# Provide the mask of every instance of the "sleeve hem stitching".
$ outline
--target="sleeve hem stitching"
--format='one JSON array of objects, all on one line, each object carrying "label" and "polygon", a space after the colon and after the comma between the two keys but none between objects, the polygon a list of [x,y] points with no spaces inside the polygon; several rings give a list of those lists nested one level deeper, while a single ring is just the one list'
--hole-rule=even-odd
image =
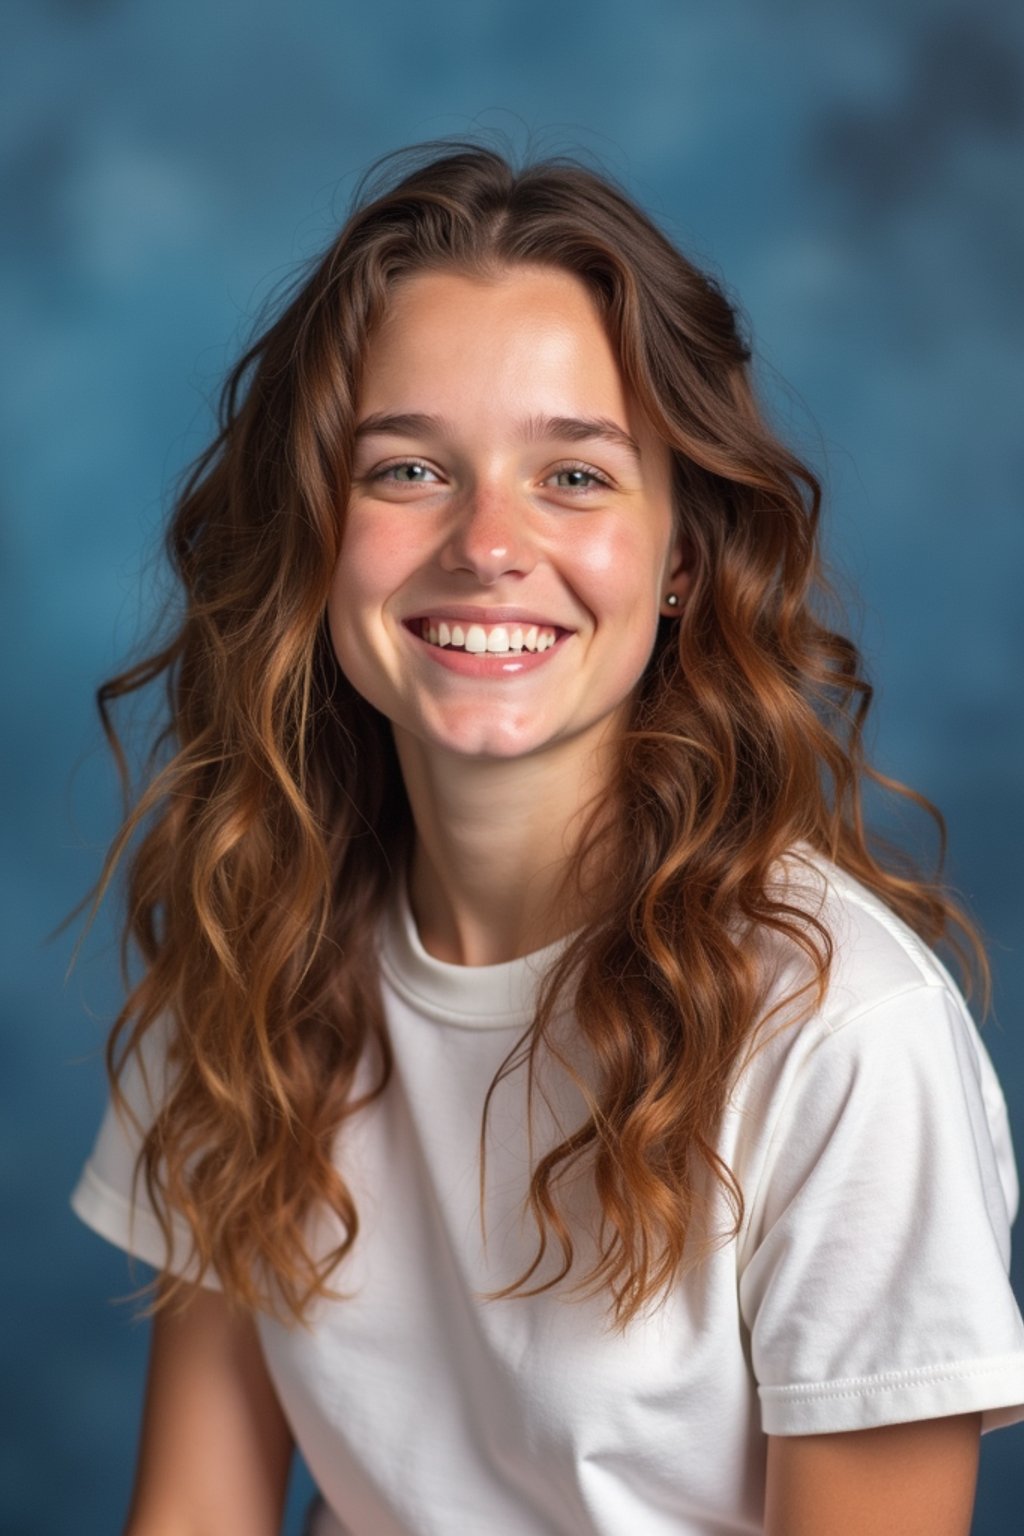
[{"label": "sleeve hem stitching", "polygon": [[759,1385],[758,1392],[763,1399],[779,1399],[789,1401],[806,1401],[861,1396],[870,1391],[886,1390],[911,1385],[926,1385],[947,1381],[959,1381],[995,1374],[1015,1365],[1024,1368],[1024,1352],[1016,1352],[958,1365],[954,1361],[940,1367],[920,1367],[862,1377],[838,1378],[831,1382],[816,1384]]}]

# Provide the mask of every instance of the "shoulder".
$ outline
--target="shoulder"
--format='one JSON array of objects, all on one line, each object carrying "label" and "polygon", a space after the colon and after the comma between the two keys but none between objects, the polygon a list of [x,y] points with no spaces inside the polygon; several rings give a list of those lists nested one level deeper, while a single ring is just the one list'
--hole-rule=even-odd
[{"label": "shoulder", "polygon": [[[940,959],[918,935],[871,890],[823,856],[799,847],[778,862],[771,881],[772,892],[818,923],[827,932],[833,949],[827,990],[818,1015],[822,1030],[836,1031],[879,1006],[905,995],[909,1004],[934,989],[967,1012],[961,992]],[[776,949],[773,968],[776,974],[771,1001],[780,1001],[787,987],[799,982],[803,959],[784,961]]]},{"label": "shoulder", "polygon": [[809,960],[773,935],[761,945],[770,960],[770,983],[761,1021],[752,1034],[731,1095],[729,1151],[746,1188],[763,1188],[786,1167],[797,1180],[852,1134],[862,1172],[868,1158],[880,1175],[897,1158],[907,1166],[935,1155],[938,1143],[959,1140],[960,1151],[983,1148],[987,1175],[1010,1214],[1017,1208],[1018,1186],[1006,1105],[997,1074],[961,991],[933,951],[871,891],[829,861],[801,849],[780,863],[771,887],[793,908],[822,925],[833,947],[826,993],[816,1002],[798,990],[813,978]]},{"label": "shoulder", "polygon": [[891,1058],[929,1052],[940,1036],[953,1042],[952,1054],[961,1068],[967,1065],[984,1088],[1002,1099],[992,1068],[964,995],[936,953],[871,890],[830,861],[808,850],[798,849],[777,863],[770,888],[802,922],[827,935],[832,950],[826,986],[820,998],[807,986],[815,977],[808,957],[791,942],[772,935],[758,941],[767,963],[768,982],[759,1021],[751,1037],[751,1053],[764,1049],[772,1070],[789,1074],[810,1069],[812,1057],[854,1061],[884,1051]]},{"label": "shoulder", "polygon": [[[797,857],[782,879],[790,908],[822,923],[835,947],[828,988],[817,1004],[789,1017],[781,1006],[733,1087],[723,1151],[743,1189],[744,1206],[735,1249],[740,1301],[768,1434],[810,1434],[1010,1405],[1019,1419],[1024,1376],[1024,1332],[1008,1278],[1011,1225],[1020,1195],[1006,1109],[997,1076],[962,996],[937,957],[873,894],[825,861]],[[791,955],[772,977],[776,1005],[802,976]]]}]

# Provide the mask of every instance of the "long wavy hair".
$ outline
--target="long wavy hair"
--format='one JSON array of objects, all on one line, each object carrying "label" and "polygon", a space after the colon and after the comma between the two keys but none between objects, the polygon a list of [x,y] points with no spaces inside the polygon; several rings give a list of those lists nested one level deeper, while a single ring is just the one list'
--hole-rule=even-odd
[{"label": "long wavy hair", "polygon": [[[589,1172],[602,1219],[597,1261],[571,1292],[608,1293],[613,1327],[627,1323],[743,1221],[743,1190],[714,1147],[727,1092],[763,1017],[765,986],[754,930],[799,955],[804,975],[788,1001],[810,1010],[824,997],[832,955],[831,934],[773,879],[782,856],[801,849],[824,856],[868,886],[930,944],[945,943],[988,984],[978,936],[940,882],[945,829],[931,804],[868,766],[862,737],[871,695],[855,645],[832,627],[817,540],[821,492],[816,476],[775,438],[753,396],[749,348],[720,285],[692,264],[613,180],[564,155],[520,166],[479,144],[447,139],[384,156],[359,183],[345,227],[279,303],[277,315],[231,371],[222,392],[218,434],[184,479],[166,537],[178,598],[158,649],[98,688],[98,708],[126,793],[126,815],[93,893],[90,921],[123,859],[126,908],[121,953],[127,995],[105,1047],[112,1097],[130,1115],[119,1078],[148,1033],[168,1018],[172,1084],[142,1139],[137,1165],[171,1254],[173,1224],[188,1223],[196,1276],[212,1267],[229,1302],[306,1325],[312,1300],[345,1296],[327,1283],[360,1232],[338,1131],[383,1092],[393,1067],[379,989],[374,935],[415,831],[388,721],[353,690],[334,658],[324,614],[343,533],[362,358],[397,280],[438,268],[486,278],[528,262],[571,272],[595,298],[628,385],[673,458],[675,513],[694,553],[693,586],[679,618],[662,621],[620,745],[613,789],[622,815],[587,822],[567,880],[597,851],[608,874],[592,916],[543,981],[534,1020],[504,1061],[486,1096],[479,1140],[482,1214],[488,1104],[499,1081],[526,1061],[530,1107],[540,1050],[575,1080],[589,1115],[532,1168],[525,1201],[539,1232],[533,1265],[484,1299],[534,1295],[561,1282],[574,1264],[573,1228],[561,1198],[573,1167]],[[867,834],[862,806],[865,779],[921,805],[940,826],[939,865],[932,878]],[[110,706],[163,678],[168,706],[135,795]],[[322,1204],[336,1215],[344,1239],[324,1254],[311,1239],[309,1217]],[[564,987],[572,998],[575,1049],[562,1051],[553,1024]],[[528,1288],[552,1238],[562,1249],[558,1275]],[[709,1188],[733,1216],[724,1235],[707,1224]],[[356,1097],[353,1084],[363,1052],[373,1052],[373,1087]],[[170,1303],[183,1282],[167,1275],[150,1314]],[[129,978],[132,945],[143,961],[137,981]]]}]

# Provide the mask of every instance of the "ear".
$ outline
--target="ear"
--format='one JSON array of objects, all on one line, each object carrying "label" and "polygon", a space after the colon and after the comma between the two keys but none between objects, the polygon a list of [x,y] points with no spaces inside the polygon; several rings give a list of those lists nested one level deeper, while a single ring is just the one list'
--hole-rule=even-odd
[{"label": "ear", "polygon": [[[691,589],[696,559],[695,551],[692,543],[685,533],[680,531],[675,534],[666,563],[660,605],[661,615],[678,617]],[[667,603],[666,599],[670,593],[679,600],[673,604]]]}]

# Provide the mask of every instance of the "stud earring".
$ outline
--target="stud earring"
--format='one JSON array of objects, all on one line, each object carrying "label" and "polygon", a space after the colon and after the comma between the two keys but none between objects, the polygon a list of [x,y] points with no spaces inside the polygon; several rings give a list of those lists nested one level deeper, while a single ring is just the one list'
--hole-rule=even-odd
[{"label": "stud earring", "polygon": [[671,592],[667,594],[665,601],[671,607],[677,607],[679,603],[679,598],[677,594]]}]

